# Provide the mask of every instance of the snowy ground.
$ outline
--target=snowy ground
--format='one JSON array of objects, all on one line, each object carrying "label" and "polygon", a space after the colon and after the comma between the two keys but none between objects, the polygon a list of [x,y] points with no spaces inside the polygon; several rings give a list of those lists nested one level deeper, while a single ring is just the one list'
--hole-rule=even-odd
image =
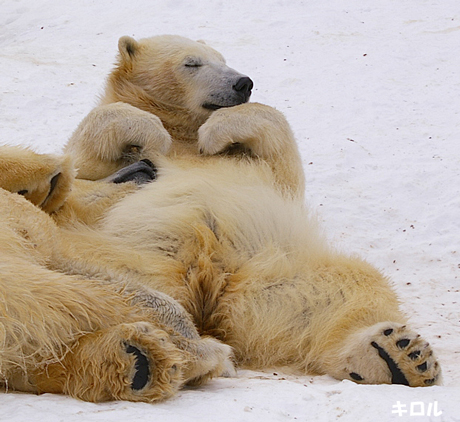
[{"label": "snowy ground", "polygon": [[206,41],[225,55],[229,65],[250,76],[256,82],[252,100],[272,105],[285,113],[298,139],[307,175],[307,201],[319,212],[330,238],[348,251],[359,253],[391,276],[412,323],[433,344],[444,369],[444,387],[410,389],[402,386],[362,386],[325,377],[288,376],[281,373],[240,371],[236,379],[217,379],[202,388],[183,390],[173,401],[152,405],[122,402],[94,405],[55,395],[4,394],[0,396],[0,421],[23,422],[44,420],[73,422],[158,420],[177,421],[374,421],[405,420],[460,421],[460,151],[459,146],[460,120],[460,5],[457,0],[394,0],[254,1],[117,0],[0,0],[0,143],[28,144],[41,152],[58,152],[79,122],[95,104],[115,57],[118,37],[126,34],[139,38],[168,32]]}]

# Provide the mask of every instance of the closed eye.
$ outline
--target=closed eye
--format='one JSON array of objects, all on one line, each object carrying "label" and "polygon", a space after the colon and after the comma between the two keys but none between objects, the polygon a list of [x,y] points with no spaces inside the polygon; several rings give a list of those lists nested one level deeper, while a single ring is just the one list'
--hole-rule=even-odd
[{"label": "closed eye", "polygon": [[186,62],[185,67],[195,68],[200,67],[203,65],[200,63],[187,63]]}]

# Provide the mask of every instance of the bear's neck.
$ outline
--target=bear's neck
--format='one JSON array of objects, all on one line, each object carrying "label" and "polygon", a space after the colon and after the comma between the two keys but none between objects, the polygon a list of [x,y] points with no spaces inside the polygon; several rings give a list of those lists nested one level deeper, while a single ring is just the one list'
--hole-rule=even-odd
[{"label": "bear's neck", "polygon": [[127,81],[124,85],[109,83],[105,93],[101,99],[101,105],[119,102],[125,102],[135,107],[153,114],[160,118],[165,128],[169,133],[174,141],[191,146],[196,146],[198,138],[198,128],[206,121],[202,117],[198,118],[190,113],[187,109],[183,108],[173,107],[155,100],[146,92],[141,88]]}]

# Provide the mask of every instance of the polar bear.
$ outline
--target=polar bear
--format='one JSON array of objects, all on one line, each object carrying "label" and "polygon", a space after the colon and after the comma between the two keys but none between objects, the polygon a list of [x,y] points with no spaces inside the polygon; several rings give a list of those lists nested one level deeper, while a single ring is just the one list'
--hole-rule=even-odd
[{"label": "polar bear", "polygon": [[[138,40],[125,36],[119,39],[119,54],[116,66],[108,78],[105,91],[98,106],[88,114],[75,131],[65,148],[65,152],[74,158],[80,179],[98,180],[106,177],[127,165],[142,159],[157,160],[158,156],[167,155],[174,158],[185,157],[187,162],[194,158],[218,153],[235,156],[253,154],[269,164],[281,188],[290,194],[303,196],[304,184],[302,164],[291,129],[282,122],[283,116],[276,117],[281,121],[278,125],[273,125],[274,113],[263,106],[238,107],[249,100],[254,83],[250,78],[228,67],[222,55],[202,42],[196,42],[176,35],[164,35]],[[228,123],[226,114],[219,112],[231,106],[234,112],[231,116],[232,122]],[[202,126],[212,114],[214,119],[214,126]],[[216,144],[214,133],[219,125],[220,144]],[[255,124],[259,129],[258,133],[249,133],[248,128]],[[249,134],[254,134],[258,137],[248,146]],[[240,134],[235,133],[235,121],[239,121]],[[264,127],[264,113],[268,114],[265,126],[270,127],[272,133]],[[232,132],[224,136],[225,127],[232,127]],[[280,165],[282,160],[289,161],[289,166]]]},{"label": "polar bear", "polygon": [[[200,71],[206,79],[208,64],[221,63],[216,78],[225,68],[221,56],[203,44],[167,36],[137,41],[124,37],[119,42],[120,55],[118,65],[109,78],[102,104],[85,118],[70,141],[66,151],[77,159],[78,168],[88,162],[86,178],[101,177],[132,160],[146,158],[152,161],[156,174],[155,181],[112,202],[108,208],[100,208],[94,230],[108,242],[113,239],[123,244],[127,255],[114,257],[89,246],[78,253],[80,258],[93,264],[93,276],[103,273],[120,274],[173,297],[191,314],[200,334],[212,336],[233,347],[238,366],[255,369],[282,366],[307,374],[326,374],[360,383],[395,383],[413,386],[424,386],[441,383],[441,369],[429,344],[409,328],[388,279],[365,261],[340,253],[326,243],[316,222],[303,201],[304,179],[300,156],[290,127],[283,115],[269,106],[242,101],[238,104],[219,102],[210,108],[207,88],[202,86]],[[56,213],[55,217],[60,225],[68,225],[70,213],[64,209],[63,217]],[[137,120],[145,133],[131,132]],[[131,258],[132,252],[143,256],[142,261]],[[83,218],[77,212],[72,218]]]},{"label": "polar bear", "polygon": [[[63,393],[89,401],[126,400],[150,402],[169,398],[184,384],[200,384],[213,376],[232,372],[231,348],[211,338],[201,338],[187,312],[176,302],[165,294],[134,284],[131,279],[108,274],[92,279],[87,276],[86,268],[89,263],[78,259],[78,250],[86,241],[84,235],[78,231],[61,230],[47,212],[52,213],[61,208],[72,190],[89,193],[88,182],[82,188],[73,181],[75,172],[70,158],[36,154],[29,150],[3,146],[0,149],[0,249],[2,256],[0,267],[0,385],[9,390],[36,392]],[[91,182],[97,193],[103,192],[105,183]],[[133,191],[135,187],[118,184],[118,190],[126,192]],[[104,250],[112,249],[112,255],[119,247],[115,243],[103,245]],[[96,235],[88,232],[92,242]]]}]

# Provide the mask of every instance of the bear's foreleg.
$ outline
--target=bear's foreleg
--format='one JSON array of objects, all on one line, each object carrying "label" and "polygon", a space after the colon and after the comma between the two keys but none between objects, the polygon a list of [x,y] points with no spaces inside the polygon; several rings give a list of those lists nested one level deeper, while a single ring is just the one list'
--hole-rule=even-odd
[{"label": "bear's foreleg", "polygon": [[75,158],[75,164],[78,169],[78,179],[100,180],[133,163],[145,159],[155,162],[156,157],[164,155],[168,152],[172,142],[170,136],[157,116],[124,103],[119,102],[112,104],[96,107],[81,122],[73,134],[65,148],[65,152]]},{"label": "bear's foreleg", "polygon": [[205,155],[233,155],[249,157],[262,160],[268,164],[274,176],[275,182],[279,190],[284,194],[298,198],[303,198],[305,186],[303,169],[301,159],[293,133],[284,115],[271,107],[257,103],[247,103],[232,107],[220,109],[212,113],[208,120],[200,127],[199,132],[198,146],[201,153]]}]

